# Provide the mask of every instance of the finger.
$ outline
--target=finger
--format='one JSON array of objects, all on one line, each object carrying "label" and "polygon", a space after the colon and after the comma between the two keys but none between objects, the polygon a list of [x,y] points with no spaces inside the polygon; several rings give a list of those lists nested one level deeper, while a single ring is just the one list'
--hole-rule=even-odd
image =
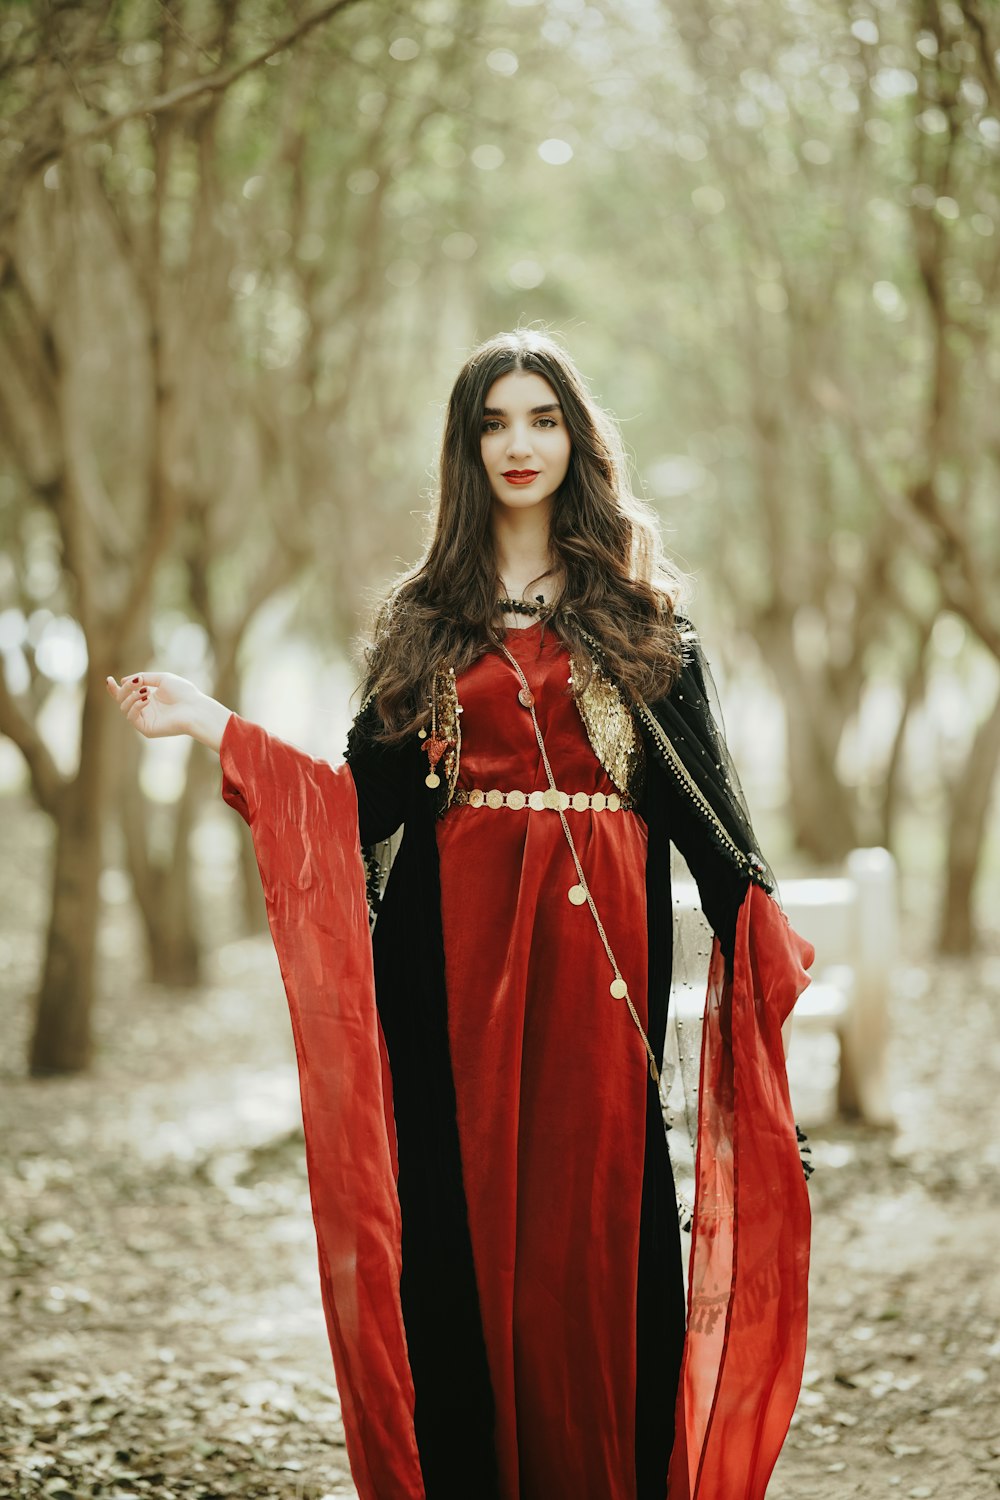
[{"label": "finger", "polygon": [[137,688],[127,693],[121,702],[120,706],[123,712],[127,713],[137,701],[144,703],[148,701],[148,691],[141,688]]},{"label": "finger", "polygon": [[128,711],[126,717],[135,727],[141,730],[143,729],[142,720],[142,716],[147,706],[145,700],[137,699]]},{"label": "finger", "polygon": [[[154,686],[159,684],[160,674],[156,673],[134,673],[123,675],[120,685],[117,689],[119,696],[119,701],[122,701],[122,695],[144,686]],[[110,678],[108,682],[113,682],[114,678]]]},{"label": "finger", "polygon": [[[141,687],[143,680],[141,674],[123,677],[120,684],[115,684],[114,690],[121,704],[124,700],[125,696]],[[109,686],[116,681],[112,676],[107,679]]]}]

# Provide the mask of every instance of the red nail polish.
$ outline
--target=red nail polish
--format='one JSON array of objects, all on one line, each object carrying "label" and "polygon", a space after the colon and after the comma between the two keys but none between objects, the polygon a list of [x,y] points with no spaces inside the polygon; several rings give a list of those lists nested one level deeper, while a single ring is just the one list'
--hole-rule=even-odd
[{"label": "red nail polish", "polygon": [[139,679],[137,676],[132,679],[133,683],[138,683]]}]

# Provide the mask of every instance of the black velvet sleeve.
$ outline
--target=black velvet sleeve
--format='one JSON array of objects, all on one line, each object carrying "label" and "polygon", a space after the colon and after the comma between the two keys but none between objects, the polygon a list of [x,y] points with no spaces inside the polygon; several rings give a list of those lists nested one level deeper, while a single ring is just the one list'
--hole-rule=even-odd
[{"label": "black velvet sleeve", "polygon": [[410,744],[389,746],[376,740],[374,735],[379,719],[373,700],[359,712],[349,732],[345,756],[356,786],[359,815],[360,844],[365,848],[391,837],[404,821],[408,787],[412,784],[414,750]]},{"label": "black velvet sleeve", "polygon": [[[771,873],[759,852],[734,762],[726,744],[720,712],[712,712],[719,698],[696,630],[689,618],[676,616],[685,646],[683,671],[671,692],[653,706],[653,712],[671,743],[672,755],[655,754],[658,770],[664,781],[665,822],[671,841],[681,853],[697,885],[702,909],[718,939],[728,967],[732,966],[738,914],[752,877],[747,863],[750,859],[766,880]],[[699,801],[713,810],[709,817],[695,804]],[[654,736],[650,748],[658,749]]]}]

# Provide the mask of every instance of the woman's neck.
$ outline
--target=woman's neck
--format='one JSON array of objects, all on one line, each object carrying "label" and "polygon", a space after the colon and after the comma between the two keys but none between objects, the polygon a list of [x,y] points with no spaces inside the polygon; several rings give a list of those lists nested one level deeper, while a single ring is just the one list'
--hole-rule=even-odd
[{"label": "woman's neck", "polygon": [[548,507],[538,506],[526,511],[513,511],[499,507],[494,511],[493,526],[497,567],[503,585],[510,597],[520,598],[529,585],[532,599],[541,594],[547,604],[551,602],[558,587],[557,580],[552,571]]}]

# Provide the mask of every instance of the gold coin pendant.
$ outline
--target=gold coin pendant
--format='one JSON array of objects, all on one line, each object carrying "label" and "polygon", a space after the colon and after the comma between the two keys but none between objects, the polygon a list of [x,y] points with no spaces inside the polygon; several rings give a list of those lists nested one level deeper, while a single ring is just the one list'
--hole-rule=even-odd
[{"label": "gold coin pendant", "polygon": [[610,989],[610,993],[613,998],[619,999],[624,998],[627,994],[627,984],[622,978],[618,977],[611,982]]},{"label": "gold coin pendant", "polygon": [[431,788],[437,788],[440,784],[440,777],[434,772],[430,772],[425,779],[425,784]]},{"label": "gold coin pendant", "polygon": [[578,906],[584,904],[587,899],[587,895],[585,887],[581,884],[575,884],[569,889],[568,896],[571,903]]}]

